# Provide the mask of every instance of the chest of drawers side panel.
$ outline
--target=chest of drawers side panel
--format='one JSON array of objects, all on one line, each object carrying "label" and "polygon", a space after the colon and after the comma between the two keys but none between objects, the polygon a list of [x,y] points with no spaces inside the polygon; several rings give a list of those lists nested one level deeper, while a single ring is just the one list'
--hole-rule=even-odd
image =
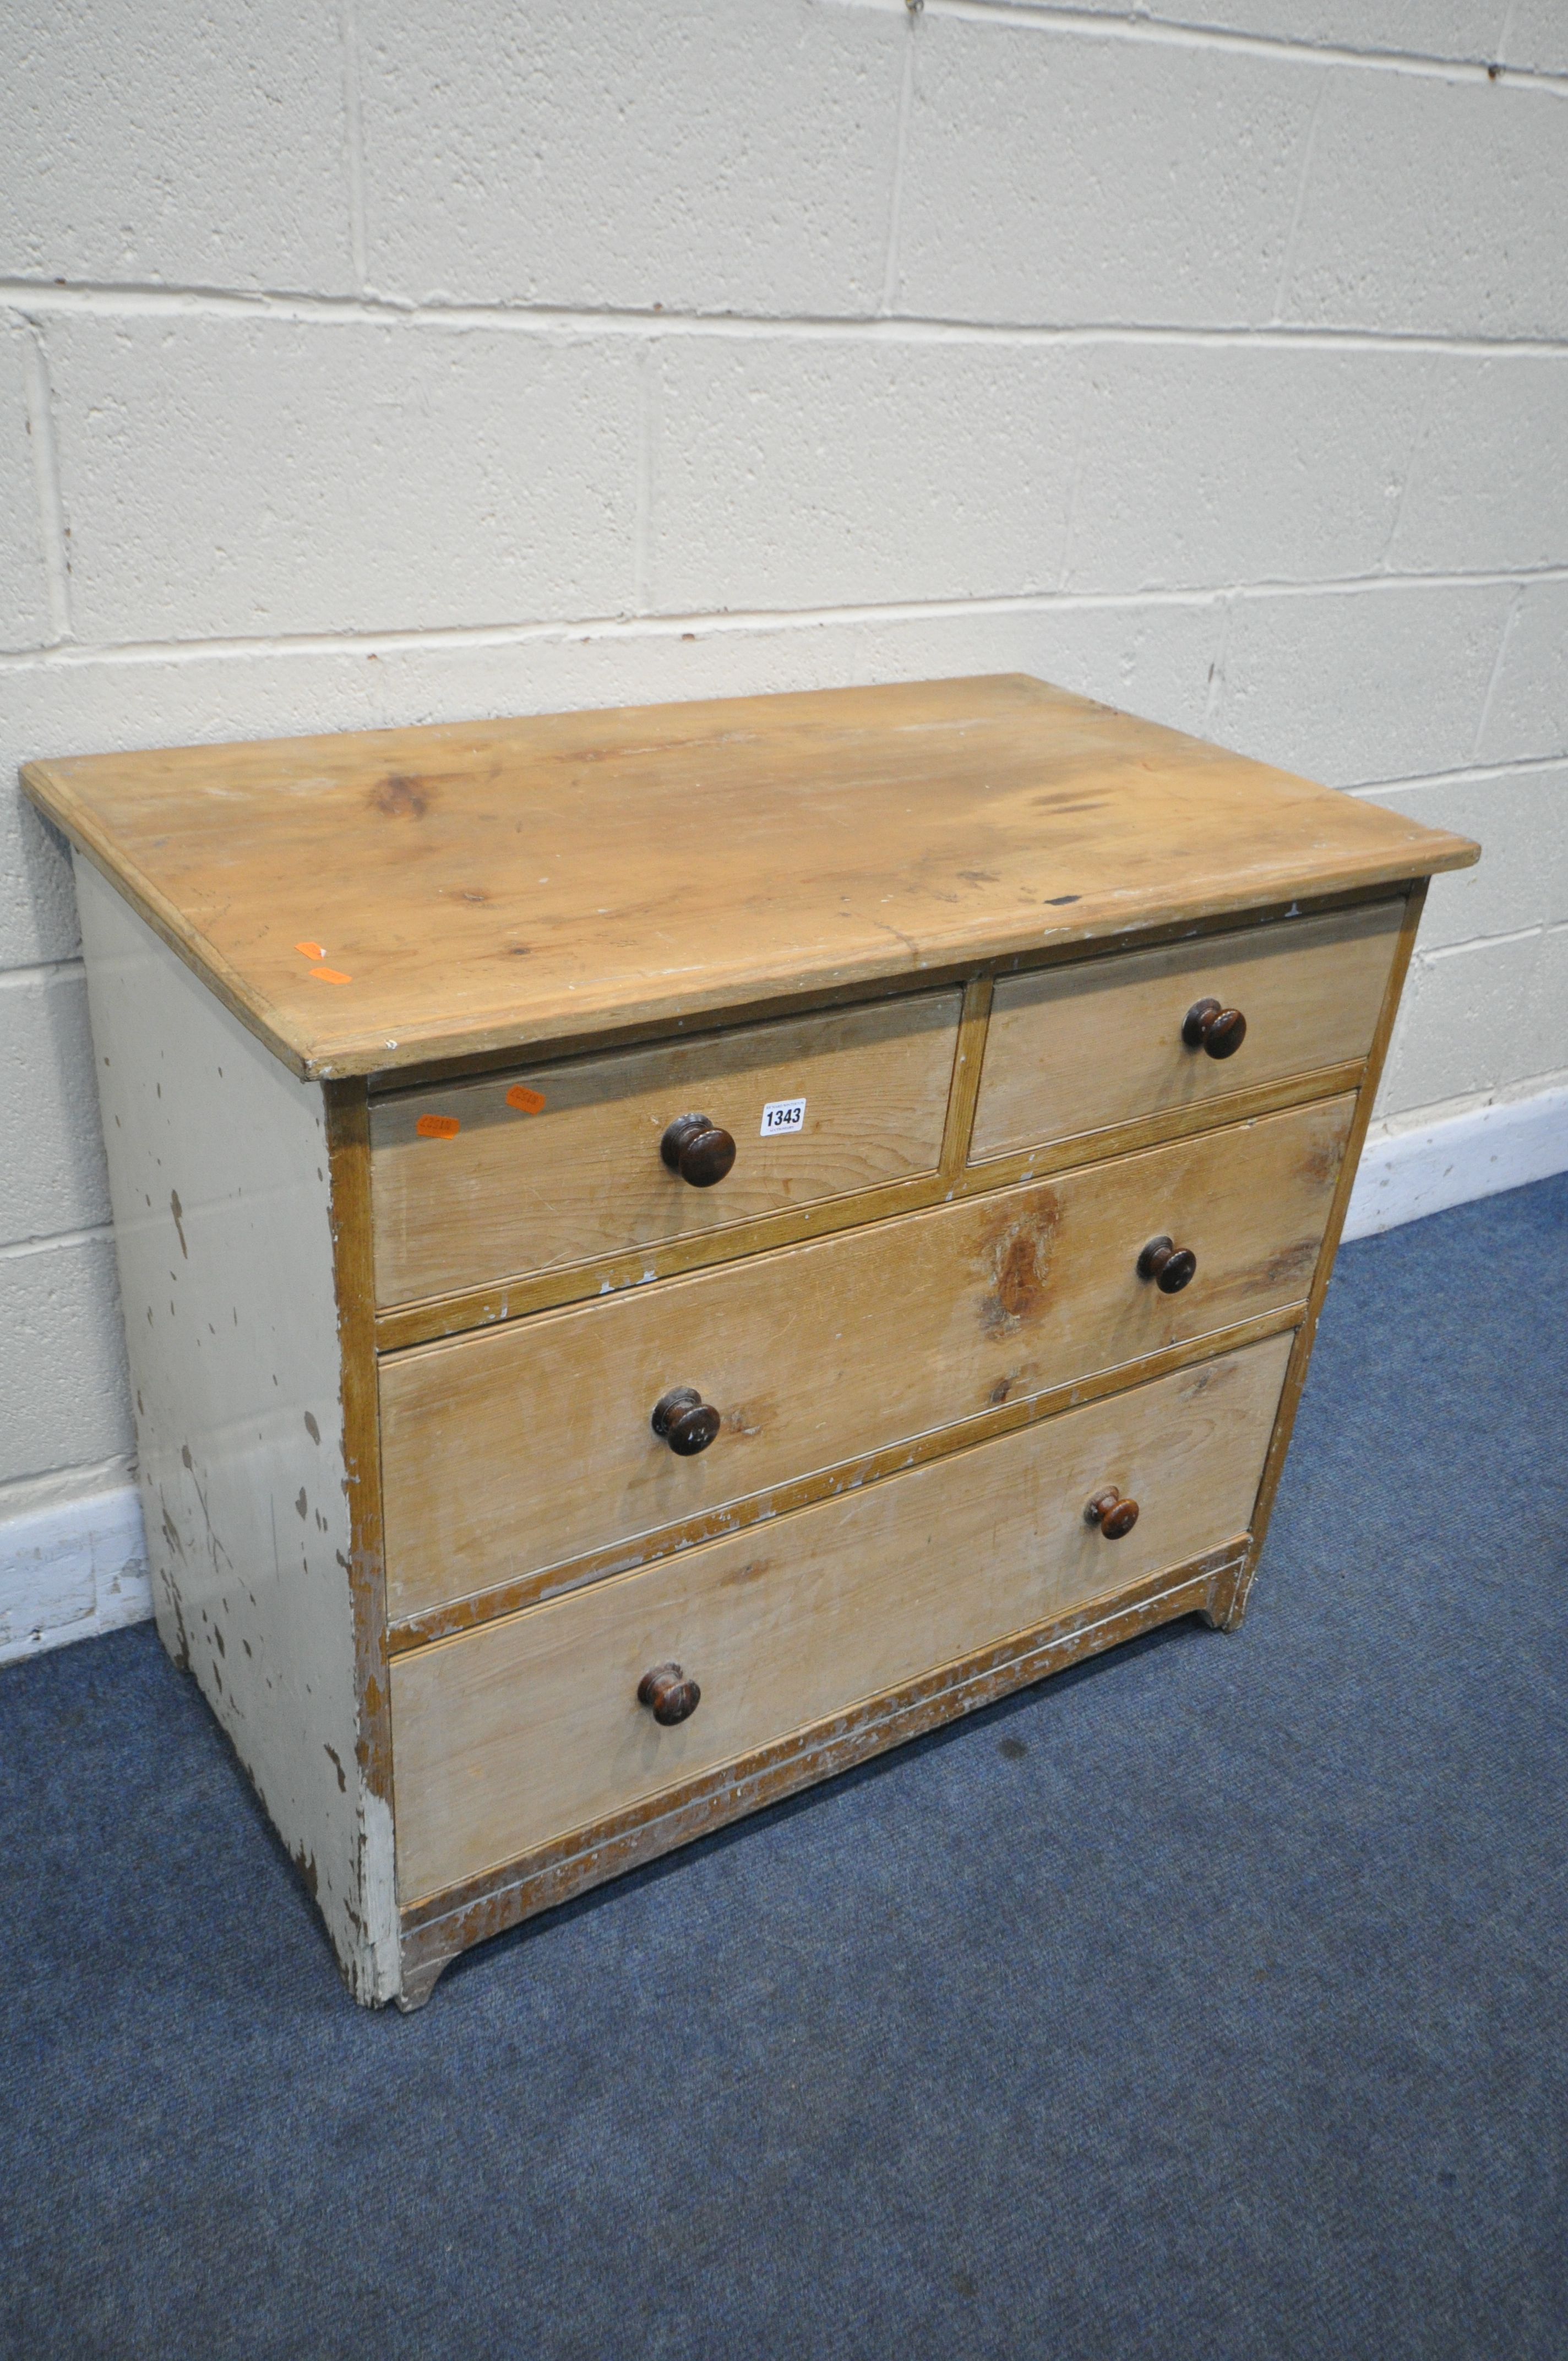
[{"label": "chest of drawers side panel", "polygon": [[1427,896],[1429,879],[1415,879],[1407,889],[1398,939],[1350,1126],[1350,1132],[1302,1323],[1297,1332],[1250,1526],[1251,1539],[1225,1628],[1240,1624],[1266,1540],[1302,1391],[1306,1383],[1317,1328],[1343,1233],[1366,1132],[1371,1120]]},{"label": "chest of drawers side panel", "polygon": [[375,1470],[363,1467],[345,1386],[334,1171],[343,1159],[321,1086],[297,1081],[195,978],[85,862],[77,862],[77,881],[137,1435],[139,1477],[160,1638],[199,1684],[320,1906],[350,1988],[365,2002],[392,1997],[399,1976],[389,1781],[363,1707],[368,1600],[355,1510],[375,1488]]}]

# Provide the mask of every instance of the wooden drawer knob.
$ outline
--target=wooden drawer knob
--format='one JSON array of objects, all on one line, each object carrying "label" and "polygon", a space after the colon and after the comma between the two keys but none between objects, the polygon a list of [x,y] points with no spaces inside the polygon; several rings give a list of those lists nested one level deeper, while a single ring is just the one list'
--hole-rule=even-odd
[{"label": "wooden drawer knob", "polygon": [[684,1386],[668,1390],[654,1407],[651,1422],[653,1433],[667,1442],[672,1451],[681,1456],[695,1455],[706,1449],[718,1437],[722,1422],[720,1412],[704,1402],[696,1389]]},{"label": "wooden drawer knob", "polygon": [[1196,1002],[1188,1012],[1182,1027],[1182,1039],[1189,1048],[1204,1049],[1209,1056],[1220,1060],[1231,1057],[1241,1047],[1246,1033],[1246,1018],[1238,1009],[1223,1006],[1219,1000],[1208,996]]},{"label": "wooden drawer knob", "polygon": [[1115,1487],[1108,1487],[1093,1497],[1087,1505],[1084,1513],[1086,1522],[1098,1528],[1104,1537],[1110,1540],[1120,1538],[1131,1531],[1137,1521],[1139,1511],[1137,1501],[1129,1498],[1124,1498]]},{"label": "wooden drawer knob", "polygon": [[667,1663],[645,1672],[637,1688],[638,1702],[652,1710],[654,1719],[663,1726],[672,1726],[685,1720],[696,1710],[701,1696],[699,1685],[686,1676],[678,1663]]},{"label": "wooden drawer knob", "polygon": [[1178,1248],[1168,1235],[1149,1240],[1140,1254],[1136,1266],[1138,1277],[1146,1280],[1152,1279],[1162,1292],[1172,1295],[1186,1287],[1197,1270],[1197,1257],[1190,1248]]},{"label": "wooden drawer knob", "polygon": [[710,1188],[724,1178],[734,1165],[737,1150],[733,1137],[701,1113],[690,1113],[675,1118],[666,1128],[661,1141],[661,1157],[666,1167],[693,1187]]}]

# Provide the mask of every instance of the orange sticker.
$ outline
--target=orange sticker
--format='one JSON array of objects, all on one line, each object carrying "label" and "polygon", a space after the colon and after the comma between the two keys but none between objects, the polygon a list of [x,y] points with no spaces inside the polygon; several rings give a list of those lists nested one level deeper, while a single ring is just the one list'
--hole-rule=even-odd
[{"label": "orange sticker", "polygon": [[458,1135],[461,1126],[458,1119],[448,1115],[424,1115],[416,1119],[416,1131],[422,1137],[444,1139],[449,1139]]},{"label": "orange sticker", "polygon": [[547,1102],[544,1094],[527,1086],[519,1084],[510,1088],[506,1095],[506,1104],[523,1114],[536,1114],[544,1110]]},{"label": "orange sticker", "polygon": [[316,965],[310,970],[315,979],[330,984],[347,984],[353,981],[348,974],[325,965]]},{"label": "orange sticker", "polygon": [[302,940],[294,946],[296,951],[309,960],[320,961],[325,958],[325,948],[315,942]]}]

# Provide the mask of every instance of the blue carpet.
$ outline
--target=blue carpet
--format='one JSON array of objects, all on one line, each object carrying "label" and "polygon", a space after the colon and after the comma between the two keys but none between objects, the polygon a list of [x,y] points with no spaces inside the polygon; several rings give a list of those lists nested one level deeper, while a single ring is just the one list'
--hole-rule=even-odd
[{"label": "blue carpet", "polygon": [[1568,2353],[1568,1616],[1564,1583],[1568,1178],[1444,1214],[1344,1252],[1248,1625],[1230,1639],[1186,1622],[994,1708],[469,1955],[417,2018],[359,2014],[345,1996],[307,1901],[196,1695],[143,1628],[0,1675],[0,1788],[7,1993],[0,2080],[0,2351],[32,2356],[715,2356],[715,2361],[924,2361],[924,2356],[1527,2358]]}]

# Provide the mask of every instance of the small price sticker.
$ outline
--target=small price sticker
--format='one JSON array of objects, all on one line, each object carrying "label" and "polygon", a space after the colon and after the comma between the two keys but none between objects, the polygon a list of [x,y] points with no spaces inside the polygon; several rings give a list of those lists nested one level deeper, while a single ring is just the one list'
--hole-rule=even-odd
[{"label": "small price sticker", "polygon": [[806,1102],[803,1097],[785,1101],[768,1103],[762,1110],[760,1136],[765,1137],[786,1133],[798,1133],[803,1130]]}]

